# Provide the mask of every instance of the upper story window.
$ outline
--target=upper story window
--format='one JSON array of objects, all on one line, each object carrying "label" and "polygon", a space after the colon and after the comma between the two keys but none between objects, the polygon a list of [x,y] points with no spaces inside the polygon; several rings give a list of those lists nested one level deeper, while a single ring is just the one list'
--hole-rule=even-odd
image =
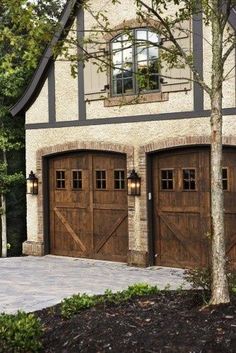
[{"label": "upper story window", "polygon": [[141,28],[143,29],[135,29],[129,34],[122,34],[118,36],[111,42],[112,62],[112,70],[111,74],[112,86],[112,95],[121,95],[136,94],[140,92],[144,93],[145,92],[159,90],[158,58],[159,54],[158,44],[159,38],[157,34],[147,29]]}]

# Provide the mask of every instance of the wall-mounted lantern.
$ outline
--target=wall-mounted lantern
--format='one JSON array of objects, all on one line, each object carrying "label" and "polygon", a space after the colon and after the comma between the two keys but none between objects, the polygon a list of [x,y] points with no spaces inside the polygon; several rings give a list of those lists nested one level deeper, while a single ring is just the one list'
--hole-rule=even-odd
[{"label": "wall-mounted lantern", "polygon": [[31,171],[28,178],[26,179],[27,187],[27,194],[36,195],[38,194],[38,179],[33,172],[34,171]]},{"label": "wall-mounted lantern", "polygon": [[128,195],[137,196],[139,196],[141,193],[141,179],[135,171],[134,168],[127,179],[128,181]]}]

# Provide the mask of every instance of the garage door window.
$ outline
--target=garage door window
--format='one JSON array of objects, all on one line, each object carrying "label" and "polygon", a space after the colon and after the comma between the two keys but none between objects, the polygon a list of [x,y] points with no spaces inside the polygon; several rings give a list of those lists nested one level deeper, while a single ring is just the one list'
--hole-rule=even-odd
[{"label": "garage door window", "polygon": [[114,188],[117,190],[124,190],[125,188],[125,174],[124,170],[115,170],[114,173]]},{"label": "garage door window", "polygon": [[188,191],[192,191],[196,190],[196,170],[194,169],[183,169],[183,190]]},{"label": "garage door window", "polygon": [[65,189],[65,171],[61,170],[57,170],[56,173],[56,188],[59,189]]},{"label": "garage door window", "polygon": [[173,174],[173,170],[161,170],[161,190],[173,190],[174,186]]},{"label": "garage door window", "polygon": [[222,168],[222,182],[223,190],[226,191],[228,190],[228,168]]},{"label": "garage door window", "polygon": [[104,170],[96,170],[96,189],[102,190],[106,189],[106,171]]},{"label": "garage door window", "polygon": [[80,189],[81,191],[82,187],[82,171],[80,170],[75,170],[73,171],[72,172],[72,185],[73,189],[79,190],[77,189]]}]

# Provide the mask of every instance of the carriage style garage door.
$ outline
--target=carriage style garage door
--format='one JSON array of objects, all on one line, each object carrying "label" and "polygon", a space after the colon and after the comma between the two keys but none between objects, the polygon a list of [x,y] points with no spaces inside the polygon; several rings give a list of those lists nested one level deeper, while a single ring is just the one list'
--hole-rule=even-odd
[{"label": "carriage style garage door", "polygon": [[52,254],[61,255],[93,258],[117,261],[126,261],[128,248],[127,203],[126,178],[126,159],[124,155],[105,153],[92,153],[82,152],[56,157],[50,160],[49,165],[50,215],[50,249]]},{"label": "carriage style garage door", "polygon": [[[153,188],[154,200],[153,204],[154,224],[154,243],[155,263],[158,265],[184,267],[191,267],[207,265],[210,258],[209,250],[210,246],[210,234],[211,230],[210,219],[210,152],[209,148],[198,148],[175,150],[160,153],[153,155]],[[236,268],[236,149],[225,148],[224,153],[223,168],[222,172],[223,176],[223,183],[225,206],[226,249],[228,258],[231,263],[231,267]]]}]

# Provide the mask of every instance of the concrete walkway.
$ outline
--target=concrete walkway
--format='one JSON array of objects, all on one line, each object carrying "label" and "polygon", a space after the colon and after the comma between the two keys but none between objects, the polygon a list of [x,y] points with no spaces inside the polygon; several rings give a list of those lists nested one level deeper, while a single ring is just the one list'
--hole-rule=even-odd
[{"label": "concrete walkway", "polygon": [[[48,307],[60,302],[64,298],[77,293],[102,294],[108,288],[114,291],[125,289],[131,284],[143,282],[158,286],[161,289],[168,285],[174,290],[184,284],[183,275],[183,270],[157,267],[143,268],[130,267],[122,263],[107,262],[83,259],[51,256],[49,255],[44,257],[25,257],[0,259],[0,312],[13,313],[20,309],[29,312]],[[185,284],[185,288],[189,287]]]}]

